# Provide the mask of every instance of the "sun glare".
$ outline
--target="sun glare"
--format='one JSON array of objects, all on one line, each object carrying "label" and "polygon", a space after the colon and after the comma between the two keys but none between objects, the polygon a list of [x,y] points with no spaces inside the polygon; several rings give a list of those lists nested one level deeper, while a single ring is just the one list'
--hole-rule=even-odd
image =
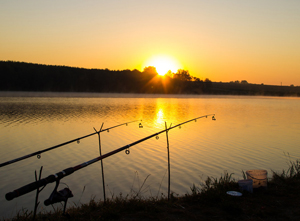
[{"label": "sun glare", "polygon": [[176,73],[179,68],[180,70],[180,66],[177,61],[167,56],[154,56],[146,62],[144,67],[153,66],[156,68],[158,74],[162,76],[166,74],[169,70],[173,72],[174,73]]}]

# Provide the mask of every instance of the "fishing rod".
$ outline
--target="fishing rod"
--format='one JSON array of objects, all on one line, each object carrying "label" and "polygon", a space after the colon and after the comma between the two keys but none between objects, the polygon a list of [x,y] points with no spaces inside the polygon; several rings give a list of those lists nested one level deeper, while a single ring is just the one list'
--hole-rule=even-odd
[{"label": "fishing rod", "polygon": [[[166,129],[146,137],[127,145],[110,152],[98,157],[91,160],[78,165],[77,166],[68,168],[62,171],[55,174],[50,175],[47,177],[42,179],[35,182],[33,182],[13,191],[6,194],[5,196],[6,200],[10,201],[11,200],[35,190],[36,189],[56,181],[56,189],[60,180],[61,179],[77,171],[98,161],[113,155],[121,151],[126,150],[127,155],[129,152],[129,148],[135,145],[147,140],[160,134],[175,128],[192,121],[196,121],[198,119],[210,116],[212,116],[212,119],[215,120],[215,114],[208,114],[210,115],[206,115],[189,120]],[[52,204],[46,200],[44,204]]]},{"label": "fishing rod", "polygon": [[[71,143],[76,141],[78,142],[82,139],[89,137],[98,133],[97,131],[91,134],[80,137],[69,141],[62,143],[52,147],[29,154],[15,159],[13,160],[8,161],[0,164],[0,168],[16,162],[23,160],[36,155],[40,158],[40,154],[57,148]],[[134,120],[136,121],[132,121],[121,124],[108,128],[105,129],[100,131],[101,132],[108,131],[109,133],[109,130],[123,125],[127,125],[127,124],[139,121],[141,120]]]}]

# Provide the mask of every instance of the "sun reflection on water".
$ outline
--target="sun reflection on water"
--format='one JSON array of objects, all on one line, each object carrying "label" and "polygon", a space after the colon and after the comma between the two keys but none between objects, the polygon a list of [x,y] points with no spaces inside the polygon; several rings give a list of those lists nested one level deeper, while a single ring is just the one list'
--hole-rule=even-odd
[{"label": "sun reflection on water", "polygon": [[156,125],[162,125],[164,122],[164,113],[162,108],[159,108],[158,112],[157,110],[157,115],[156,118],[157,116],[155,123],[156,121]]}]

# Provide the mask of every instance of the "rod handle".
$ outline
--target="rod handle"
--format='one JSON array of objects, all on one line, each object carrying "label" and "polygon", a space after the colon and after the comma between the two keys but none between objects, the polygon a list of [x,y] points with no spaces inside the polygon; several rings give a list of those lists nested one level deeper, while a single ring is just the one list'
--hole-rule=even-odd
[{"label": "rod handle", "polygon": [[11,200],[18,197],[30,192],[43,186],[55,181],[55,176],[53,175],[51,175],[47,177],[38,181],[33,182],[22,187],[6,194],[5,196],[6,200],[10,201]]},{"label": "rod handle", "polygon": [[10,201],[11,200],[18,197],[28,193],[37,189],[48,184],[49,183],[51,183],[68,175],[74,172],[74,169],[72,168],[68,168],[54,175],[50,175],[47,177],[37,181],[33,182],[22,187],[6,194],[5,196],[6,200]]}]

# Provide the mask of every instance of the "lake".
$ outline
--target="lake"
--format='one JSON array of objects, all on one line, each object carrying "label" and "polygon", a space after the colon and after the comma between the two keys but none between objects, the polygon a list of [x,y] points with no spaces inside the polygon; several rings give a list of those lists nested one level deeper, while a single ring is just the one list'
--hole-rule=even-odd
[{"label": "lake", "polygon": [[[103,129],[135,120],[140,120],[144,128],[139,128],[140,121],[121,126],[99,134],[101,135],[102,155],[165,129],[165,123],[175,125],[203,115],[215,114],[215,122],[211,117],[199,119],[195,122],[191,122],[169,131],[171,174],[171,192],[180,195],[190,192],[190,188],[193,184],[197,186],[209,176],[218,178],[226,172],[233,173],[235,179],[242,179],[242,171],[253,169],[267,169],[269,178],[273,172],[288,168],[288,160],[300,159],[300,98],[288,97],[226,96],[153,95],[64,93],[24,93],[0,92],[0,164],[8,161],[94,132],[95,127],[98,131],[103,123]],[[107,197],[133,195],[139,192],[144,197],[154,197],[167,196],[168,181],[167,176],[167,150],[166,133],[157,136],[131,147],[128,155],[123,151],[103,160]],[[35,156],[0,168],[1,178],[0,217],[12,217],[23,208],[33,211],[35,191],[9,201],[5,200],[5,194],[34,181],[35,177],[34,172],[38,172],[43,165],[42,178],[93,159],[99,156],[98,136],[94,135],[89,137],[41,154],[40,160]],[[68,186],[75,196],[69,199],[68,205],[86,203],[92,198],[103,199],[101,165],[99,161],[76,172],[62,179],[58,191]],[[46,207],[43,203],[50,195],[56,183],[50,183],[39,195],[40,206],[38,211],[51,210],[51,206]],[[61,204],[53,204],[61,208]]]}]

